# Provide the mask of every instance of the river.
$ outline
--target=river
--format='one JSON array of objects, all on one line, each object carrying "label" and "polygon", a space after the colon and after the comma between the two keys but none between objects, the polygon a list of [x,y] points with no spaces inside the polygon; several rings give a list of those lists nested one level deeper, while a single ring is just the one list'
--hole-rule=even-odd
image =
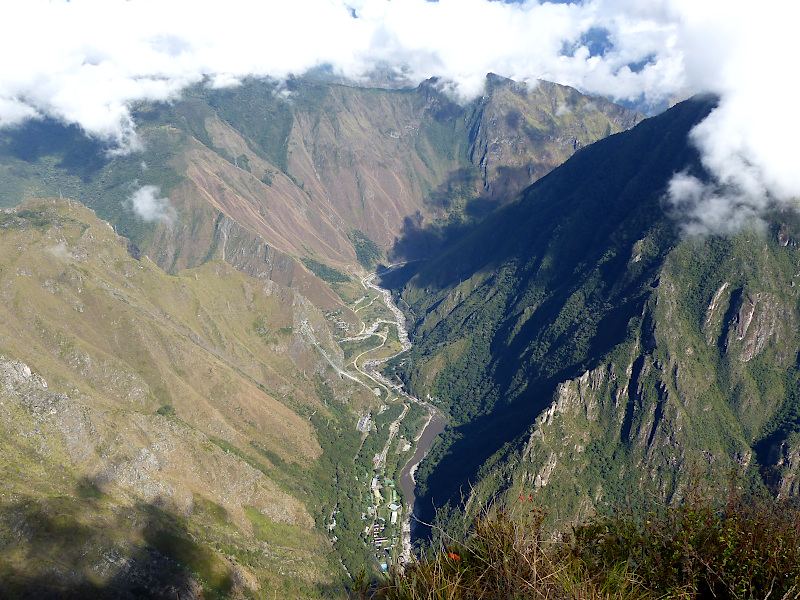
[{"label": "river", "polygon": [[416,485],[415,476],[416,469],[424,458],[435,437],[444,431],[446,424],[444,417],[437,410],[426,425],[417,441],[417,447],[415,453],[409,460],[401,471],[400,480],[400,485],[407,503],[408,514],[410,522],[410,534],[413,534],[415,520],[415,489]]},{"label": "river", "polygon": [[[414,492],[416,484],[414,475],[418,466],[427,453],[434,439],[445,429],[446,420],[443,414],[434,406],[408,394],[400,385],[385,378],[376,369],[393,357],[365,361],[364,366],[370,377],[393,389],[412,402],[425,406],[429,412],[429,419],[422,431],[415,441],[417,446],[415,451],[402,470],[400,476],[400,484],[406,504],[401,537],[401,561],[408,562],[411,558],[411,540],[415,521],[415,496]],[[363,279],[364,285],[373,289],[381,294],[386,305],[395,317],[402,349],[398,355],[412,348],[405,324],[405,317],[394,302],[390,292],[374,283],[375,274]],[[403,265],[393,265],[390,271]],[[389,271],[382,271],[383,275]]]}]

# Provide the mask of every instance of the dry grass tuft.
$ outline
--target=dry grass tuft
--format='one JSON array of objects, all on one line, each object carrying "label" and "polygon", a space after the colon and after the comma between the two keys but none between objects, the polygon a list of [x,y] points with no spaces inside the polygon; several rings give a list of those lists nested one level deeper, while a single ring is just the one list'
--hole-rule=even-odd
[{"label": "dry grass tuft", "polygon": [[597,518],[576,527],[567,541],[551,542],[543,534],[544,512],[538,508],[520,516],[506,509],[495,509],[476,520],[464,541],[444,543],[427,557],[393,570],[371,589],[362,579],[356,587],[359,600],[501,600],[520,599],[553,600],[572,598],[579,600],[698,599],[741,600],[755,598],[766,600],[800,600],[800,501],[774,499],[766,495],[746,493],[733,486],[725,501],[717,501],[714,496],[691,493],[680,507],[660,507],[638,513],[627,511]]}]

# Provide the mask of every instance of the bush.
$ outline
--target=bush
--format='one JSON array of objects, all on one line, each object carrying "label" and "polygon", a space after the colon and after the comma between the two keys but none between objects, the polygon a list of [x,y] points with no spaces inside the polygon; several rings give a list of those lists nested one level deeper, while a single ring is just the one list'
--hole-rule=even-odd
[{"label": "bush", "polygon": [[166,404],[157,409],[156,414],[167,417],[172,417],[176,416],[175,408],[170,404]]},{"label": "bush", "polygon": [[668,595],[695,598],[737,599],[742,598],[800,598],[800,505],[796,499],[776,500],[764,494],[746,493],[732,489],[725,503],[717,501],[712,497],[693,492],[680,507],[662,507],[642,517],[631,513],[600,518],[575,528],[571,551],[574,557],[583,563],[589,576],[601,580],[620,566],[636,577],[644,591],[659,597]]},{"label": "bush", "polygon": [[677,598],[688,599],[750,599],[797,600],[800,596],[800,503],[796,500],[776,500],[764,494],[746,493],[732,485],[727,498],[721,501],[712,494],[691,493],[679,507],[661,506],[642,512],[627,511],[598,517],[573,528],[573,535],[561,542],[548,541],[542,529],[546,513],[522,502],[509,509],[489,511],[475,522],[465,540],[441,542],[438,549],[424,558],[393,569],[371,589],[361,579],[356,586],[357,598],[383,600],[483,599],[488,600],[570,598],[633,600]]}]

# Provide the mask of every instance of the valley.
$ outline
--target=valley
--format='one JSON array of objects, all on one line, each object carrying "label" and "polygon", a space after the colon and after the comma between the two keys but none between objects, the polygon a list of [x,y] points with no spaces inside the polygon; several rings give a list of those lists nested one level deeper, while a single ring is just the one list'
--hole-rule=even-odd
[{"label": "valley", "polygon": [[798,87],[792,64],[796,3],[579,0],[237,0],[222,3],[179,0],[18,0],[4,3],[0,69],[0,600],[800,600],[800,172],[795,145],[800,123],[790,106]]},{"label": "valley", "polygon": [[[234,90],[195,86],[173,104],[143,103],[133,108],[144,149],[128,155],[112,155],[76,129],[45,119],[0,133],[0,276],[0,495],[0,547],[16,549],[0,556],[0,595],[28,587],[52,598],[69,589],[114,593],[140,587],[156,598],[343,598],[362,568],[371,578],[412,557],[412,539],[462,530],[486,506],[528,499],[552,509],[545,526],[554,531],[643,496],[679,503],[696,467],[713,487],[731,472],[755,489],[796,496],[800,458],[798,292],[800,222],[791,210],[770,210],[759,228],[724,235],[688,236],[664,196],[676,172],[704,178],[704,165],[686,136],[714,108],[715,98],[691,99],[652,119],[547,81],[529,86],[489,75],[483,97],[458,105],[432,79],[413,89],[366,89],[295,78],[283,94],[272,81],[247,81]],[[148,196],[162,212],[146,219],[133,202]],[[77,554],[72,537],[90,552]]]},{"label": "valley", "polygon": [[[394,302],[389,290],[379,287],[375,282],[378,272],[364,277],[359,282],[367,294],[357,299],[352,306],[355,315],[372,308],[373,319],[364,319],[358,335],[336,339],[343,348],[354,342],[360,342],[357,352],[338,373],[366,387],[372,386],[371,391],[384,402],[378,408],[375,416],[370,412],[360,415],[356,428],[364,435],[359,454],[367,447],[373,447],[366,442],[372,436],[378,437],[383,446],[373,457],[373,470],[367,473],[363,485],[368,488],[367,502],[361,506],[364,525],[364,541],[373,549],[376,562],[384,571],[397,561],[411,560],[411,535],[414,522],[414,472],[436,437],[444,429],[445,419],[441,412],[432,405],[404,392],[402,382],[391,381],[380,373],[380,366],[410,350],[412,346],[405,326],[405,317]],[[402,406],[401,412],[391,422],[382,424],[382,431],[388,427],[388,434],[384,435],[372,427],[376,418],[388,411],[391,405]],[[412,412],[418,422],[422,411],[424,422],[415,436],[407,435],[414,429],[405,428],[406,436],[398,436],[404,421]],[[398,263],[381,270],[380,275],[386,275],[408,263]],[[328,528],[335,534],[335,516]],[[391,327],[396,331],[395,337],[388,334]],[[386,319],[385,310],[391,314],[391,318]],[[390,452],[395,456],[388,460]],[[349,366],[354,372],[347,372]]]}]

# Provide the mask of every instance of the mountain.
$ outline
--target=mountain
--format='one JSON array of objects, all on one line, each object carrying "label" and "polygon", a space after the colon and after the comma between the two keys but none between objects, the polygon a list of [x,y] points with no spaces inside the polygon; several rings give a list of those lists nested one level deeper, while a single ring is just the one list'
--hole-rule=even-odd
[{"label": "mountain", "polygon": [[331,488],[341,457],[331,448],[342,445],[351,460],[362,440],[352,413],[376,402],[372,392],[341,380],[320,351],[342,360],[325,316],[300,294],[273,282],[254,279],[219,260],[169,276],[88,209],[71,200],[34,200],[0,216],[0,382],[0,420],[2,501],[0,505],[0,594],[4,597],[225,597],[289,595],[329,598],[344,595],[339,558],[334,558],[326,527],[341,490]]},{"label": "mountain", "polygon": [[[300,79],[281,85],[252,80],[233,90],[190,89],[174,105],[141,104],[134,111],[141,148],[130,153],[111,152],[76,128],[43,119],[0,132],[0,203],[12,208],[0,214],[0,424],[3,497],[0,508],[0,595],[50,597],[343,597],[349,577],[391,558],[401,531],[387,506],[404,498],[392,480],[415,451],[413,442],[427,421],[428,409],[367,374],[366,361],[394,355],[401,347],[401,326],[379,292],[359,278],[383,261],[428,256],[461,237],[519,191],[584,146],[639,122],[641,115],[545,81],[533,89],[491,75],[484,96],[465,106],[454,104],[433,80],[415,89],[361,89]],[[368,533],[377,526],[387,538],[385,547]]]},{"label": "mountain", "polygon": [[[9,207],[28,197],[62,196],[81,198],[167,271],[196,266],[213,257],[240,263],[254,273],[288,285],[332,308],[336,295],[312,283],[296,259],[306,257],[340,269],[372,268],[385,252],[401,255],[413,245],[402,242],[425,224],[458,224],[488,210],[552,169],[580,147],[634,125],[643,117],[600,98],[585,96],[568,87],[542,82],[534,89],[491,75],[483,96],[466,105],[455,104],[433,79],[414,89],[357,88],[298,78],[283,84],[252,80],[232,89],[191,88],[174,104],[140,104],[133,111],[143,149],[126,155],[110,154],[76,128],[49,121],[33,122],[0,135],[0,200]],[[130,197],[143,186],[157,186],[159,196],[169,199],[170,209],[145,221],[132,210]]]},{"label": "mountain", "polygon": [[610,506],[625,506],[646,492],[676,502],[692,479],[702,475],[709,484],[723,482],[732,474],[756,485],[769,484],[780,495],[796,494],[800,422],[797,417],[798,353],[797,215],[775,209],[763,231],[689,237],[681,234],[679,217],[664,199],[668,182],[675,173],[686,172],[705,178],[696,150],[687,141],[687,134],[714,106],[713,98],[686,101],[629,131],[606,138],[580,151],[434,259],[387,277],[408,309],[414,346],[409,360],[395,361],[393,368],[417,394],[426,394],[451,416],[451,427],[420,468],[421,507],[468,507],[473,513],[499,494],[511,503],[521,494],[547,506],[562,525]]}]

